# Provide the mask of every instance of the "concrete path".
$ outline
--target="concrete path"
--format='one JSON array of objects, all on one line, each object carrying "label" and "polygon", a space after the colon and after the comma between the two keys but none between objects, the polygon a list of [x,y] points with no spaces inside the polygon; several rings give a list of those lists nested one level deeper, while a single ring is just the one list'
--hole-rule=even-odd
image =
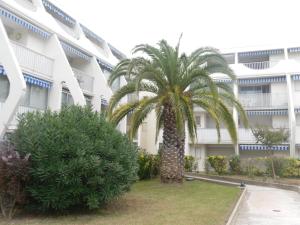
[{"label": "concrete path", "polygon": [[245,197],[238,210],[235,218],[233,221],[232,225],[300,225],[300,194],[296,192],[285,190],[273,188],[256,186],[252,186],[248,185],[247,188],[247,192]]}]

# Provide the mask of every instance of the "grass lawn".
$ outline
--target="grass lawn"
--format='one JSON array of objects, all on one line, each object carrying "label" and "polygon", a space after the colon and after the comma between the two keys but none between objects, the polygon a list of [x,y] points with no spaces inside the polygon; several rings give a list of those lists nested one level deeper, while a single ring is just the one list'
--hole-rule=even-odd
[{"label": "grass lawn", "polygon": [[133,187],[132,190],[121,198],[110,204],[104,209],[92,213],[84,214],[74,214],[66,216],[48,217],[50,216],[34,216],[26,215],[18,216],[10,222],[2,220],[0,220],[0,225],[14,224],[15,225],[108,225],[175,225],[173,224],[188,225],[192,224],[199,225],[224,225],[232,209],[240,194],[240,190],[235,187],[225,186],[198,181],[194,181],[186,182],[182,185],[161,185],[158,180],[137,182]]}]

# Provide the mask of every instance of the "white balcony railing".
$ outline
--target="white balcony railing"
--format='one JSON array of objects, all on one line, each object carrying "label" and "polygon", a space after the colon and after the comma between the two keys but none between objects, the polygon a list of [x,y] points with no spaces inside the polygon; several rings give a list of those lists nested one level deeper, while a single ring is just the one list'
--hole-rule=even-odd
[{"label": "white balcony railing", "polygon": [[[217,132],[215,128],[198,128],[197,131],[197,143],[200,144],[217,144],[218,142]],[[253,134],[251,129],[239,128],[238,131],[238,143],[245,144],[255,144],[256,140]],[[227,130],[228,129],[221,128],[223,129],[220,129],[221,136],[220,143],[223,144],[231,144],[232,142],[231,138]],[[298,141],[300,144],[300,127],[297,127],[297,131],[299,135]]]},{"label": "white balcony railing", "polygon": [[14,50],[20,66],[26,70],[51,78],[52,77],[54,60],[48,57],[28,48],[18,43],[14,42],[11,41],[11,44]]},{"label": "white balcony railing", "polygon": [[296,138],[296,144],[300,144],[300,126],[297,125],[296,128],[296,136],[295,134]]},{"label": "white balcony railing", "polygon": [[270,68],[270,61],[263,61],[259,62],[255,62],[247,63],[243,63],[243,65],[251,69],[257,70],[261,70]]},{"label": "white balcony railing", "polygon": [[[44,112],[44,110],[39,109],[31,107],[25,106],[18,106],[18,107],[14,116],[10,123],[9,127],[13,127],[14,128],[16,127],[18,123],[18,119],[19,115],[23,114],[24,113],[38,111]],[[0,102],[0,110],[1,112],[4,102]]]},{"label": "white balcony railing", "polygon": [[74,68],[72,68],[75,75],[77,79],[82,90],[87,91],[91,93],[93,92],[93,90],[94,78],[90,76],[84,72]]},{"label": "white balcony railing", "polygon": [[239,128],[238,135],[239,143],[244,143],[251,144],[256,143],[256,140],[253,134],[251,129]]},{"label": "white balcony railing", "polygon": [[[197,143],[206,144],[214,144],[218,143],[218,139],[217,132],[215,128],[198,128],[197,131]],[[227,129],[220,129],[221,139],[220,138],[220,143],[231,143],[231,139]]]},{"label": "white balcony railing", "polygon": [[239,100],[244,107],[247,108],[270,108],[274,107],[276,108],[283,107],[287,107],[288,105],[288,101],[287,94],[285,93],[249,93],[245,94],[239,93]]},{"label": "white balcony railing", "polygon": [[17,126],[18,122],[18,119],[20,115],[25,113],[38,111],[43,112],[44,112],[44,110],[31,107],[27,106],[18,106],[17,110],[14,117],[13,118],[10,124],[12,126]]}]

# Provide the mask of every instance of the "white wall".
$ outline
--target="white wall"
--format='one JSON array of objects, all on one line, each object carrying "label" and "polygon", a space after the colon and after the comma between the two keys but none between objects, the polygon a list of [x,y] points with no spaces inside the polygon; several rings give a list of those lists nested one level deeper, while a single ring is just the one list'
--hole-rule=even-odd
[{"label": "white wall", "polygon": [[286,82],[281,82],[283,83],[271,83],[270,88],[272,99],[272,104],[270,104],[274,107],[279,107],[277,108],[283,107],[287,107],[288,103],[287,86]]},{"label": "white wall", "polygon": [[300,81],[293,81],[292,84],[293,95],[294,103],[295,107],[300,107]]},{"label": "white wall", "polygon": [[1,47],[0,56],[0,61],[5,69],[10,85],[9,95],[4,103],[1,108],[0,115],[0,139],[4,135],[6,131],[9,127],[8,126],[14,115],[16,111],[18,105],[22,97],[25,93],[26,89],[26,84],[20,67],[18,63],[17,59],[11,46],[3,24],[0,19],[0,43],[2,43]]},{"label": "white wall", "polygon": [[272,118],[272,122],[273,128],[289,128],[289,125],[288,116],[273,116]]}]

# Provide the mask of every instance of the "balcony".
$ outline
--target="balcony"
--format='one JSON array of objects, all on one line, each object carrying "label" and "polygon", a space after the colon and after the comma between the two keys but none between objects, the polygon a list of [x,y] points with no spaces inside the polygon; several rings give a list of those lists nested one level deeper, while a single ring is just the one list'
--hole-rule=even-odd
[{"label": "balcony", "polygon": [[[199,128],[197,131],[197,139],[198,137],[197,143],[206,144],[217,144],[218,142],[217,132],[215,128]],[[252,133],[251,129],[249,129],[239,128],[238,133],[239,139],[239,143],[254,143],[256,142],[255,138]],[[220,138],[220,143],[225,144],[231,144],[232,142],[231,138],[227,130],[227,129],[222,128],[224,129],[220,129],[221,139]]]},{"label": "balcony", "polygon": [[74,68],[72,68],[73,71],[78,81],[80,86],[83,91],[86,91],[90,93],[93,93],[93,90],[94,78],[90,76],[84,72]]},{"label": "balcony", "polygon": [[17,126],[18,122],[18,117],[23,114],[30,112],[41,111],[39,112],[44,112],[44,110],[39,109],[27,106],[20,106],[22,105],[18,106],[16,113],[12,120],[10,124],[10,126]]},{"label": "balcony", "polygon": [[297,144],[300,144],[300,127],[298,124],[296,127],[296,133],[295,137],[296,135],[296,140],[295,140]]},{"label": "balcony", "polygon": [[270,67],[270,61],[262,61],[258,62],[244,63],[243,64],[243,65],[250,69],[257,70],[269,69]]},{"label": "balcony", "polygon": [[[197,131],[197,139],[196,143],[201,144],[217,144],[218,142],[217,132],[215,128],[198,128]],[[241,144],[255,144],[256,140],[253,134],[251,129],[239,128],[238,131],[238,143]],[[221,138],[220,141],[221,144],[231,144],[232,142],[231,138],[227,130],[227,129],[222,128],[224,129],[220,129]],[[300,143],[300,127],[297,127],[297,134],[299,134],[298,143]]]},{"label": "balcony", "polygon": [[[218,139],[217,132],[215,128],[198,128],[197,131],[197,143],[206,144],[214,144],[218,143]],[[220,143],[224,143],[229,144],[231,143],[231,139],[227,129],[220,129],[221,139],[220,138]]]},{"label": "balcony", "polygon": [[[9,125],[9,129],[14,129],[16,128],[18,123],[18,119],[19,115],[26,113],[31,112],[39,111],[44,112],[44,110],[39,109],[31,107],[25,106],[18,106],[16,112],[11,121]],[[0,102],[0,110],[1,112],[4,103],[2,102]]]},{"label": "balcony", "polygon": [[253,134],[251,129],[239,128],[238,134],[239,138],[239,143],[249,144],[256,143],[256,140]]},{"label": "balcony", "polygon": [[11,44],[19,63],[22,68],[29,72],[31,72],[35,74],[39,74],[48,78],[51,78],[53,73],[53,68],[54,60],[48,57],[17,43],[11,41]]},{"label": "balcony", "polygon": [[243,108],[274,108],[278,108],[287,107],[288,103],[287,94],[285,93],[244,93],[239,93],[239,99],[240,103],[245,107]]}]

